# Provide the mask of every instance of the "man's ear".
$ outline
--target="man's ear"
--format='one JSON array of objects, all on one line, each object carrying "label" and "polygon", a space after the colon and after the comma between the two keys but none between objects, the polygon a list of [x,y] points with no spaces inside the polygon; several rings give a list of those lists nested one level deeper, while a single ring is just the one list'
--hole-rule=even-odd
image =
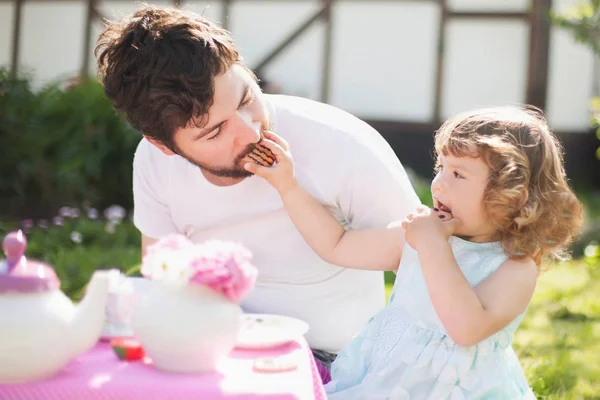
[{"label": "man's ear", "polygon": [[144,135],[145,139],[160,150],[166,155],[170,156],[175,155],[175,153],[165,145],[162,141],[155,139],[149,137]]}]

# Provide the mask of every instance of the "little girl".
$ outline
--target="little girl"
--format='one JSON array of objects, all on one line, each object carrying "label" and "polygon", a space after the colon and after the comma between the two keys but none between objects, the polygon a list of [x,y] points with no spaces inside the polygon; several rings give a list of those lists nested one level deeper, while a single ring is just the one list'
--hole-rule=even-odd
[{"label": "little girl", "polygon": [[521,321],[532,296],[543,259],[564,257],[566,247],[578,233],[581,222],[582,206],[568,186],[563,165],[561,147],[541,114],[532,110],[508,107],[480,110],[461,114],[445,122],[435,136],[436,175],[431,185],[434,208],[421,207],[385,229],[347,231],[295,181],[293,163],[287,142],[268,131],[264,143],[276,155],[277,163],[270,168],[247,164],[248,170],[268,180],[278,191],[289,215],[309,245],[327,262],[350,268],[362,268],[366,265],[383,270],[398,270],[388,305],[374,316],[338,356],[331,368],[331,381],[325,386],[329,399],[433,399],[534,399],[511,344],[513,335]]}]

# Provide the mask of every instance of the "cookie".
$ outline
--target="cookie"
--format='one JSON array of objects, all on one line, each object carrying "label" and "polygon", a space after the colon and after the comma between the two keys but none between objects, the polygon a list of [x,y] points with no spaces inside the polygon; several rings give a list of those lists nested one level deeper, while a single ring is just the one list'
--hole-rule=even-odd
[{"label": "cookie", "polygon": [[288,372],[296,369],[298,366],[294,359],[289,357],[283,356],[278,357],[268,357],[256,359],[253,366],[254,371],[259,372]]},{"label": "cookie", "polygon": [[252,151],[246,156],[255,163],[262,166],[267,167],[271,167],[275,162],[275,155],[271,151],[271,150],[264,146],[259,143],[257,143]]}]

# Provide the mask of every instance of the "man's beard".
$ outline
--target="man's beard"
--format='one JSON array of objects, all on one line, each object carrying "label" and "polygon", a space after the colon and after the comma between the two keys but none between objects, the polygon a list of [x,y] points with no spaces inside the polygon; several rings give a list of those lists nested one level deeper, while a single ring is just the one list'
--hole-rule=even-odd
[{"label": "man's beard", "polygon": [[249,144],[235,159],[231,167],[227,168],[218,168],[201,163],[187,156],[177,149],[176,153],[192,164],[198,167],[202,170],[215,176],[227,178],[238,179],[248,178],[254,174],[251,173],[243,168],[243,160],[254,148],[254,144]]},{"label": "man's beard", "polygon": [[[192,164],[198,167],[202,170],[218,177],[237,179],[243,179],[252,176],[253,174],[243,168],[243,160],[254,148],[256,143],[253,143],[246,146],[246,148],[238,154],[234,160],[231,167],[227,168],[219,168],[201,163],[185,155],[180,149],[176,148],[173,151],[180,156],[184,158]],[[274,128],[270,117],[261,124],[261,131],[270,131]],[[262,141],[262,134],[259,142]]]}]

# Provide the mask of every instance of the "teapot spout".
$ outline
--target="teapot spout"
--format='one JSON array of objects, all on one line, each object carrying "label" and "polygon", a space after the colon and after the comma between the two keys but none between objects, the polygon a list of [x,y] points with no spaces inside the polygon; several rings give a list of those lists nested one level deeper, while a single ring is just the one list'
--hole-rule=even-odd
[{"label": "teapot spout", "polygon": [[108,271],[95,271],[88,285],[84,299],[78,305],[71,323],[71,348],[73,357],[77,356],[92,348],[97,342],[102,332],[105,322],[106,316],[105,312],[110,282],[119,274],[119,270],[112,270]]}]

